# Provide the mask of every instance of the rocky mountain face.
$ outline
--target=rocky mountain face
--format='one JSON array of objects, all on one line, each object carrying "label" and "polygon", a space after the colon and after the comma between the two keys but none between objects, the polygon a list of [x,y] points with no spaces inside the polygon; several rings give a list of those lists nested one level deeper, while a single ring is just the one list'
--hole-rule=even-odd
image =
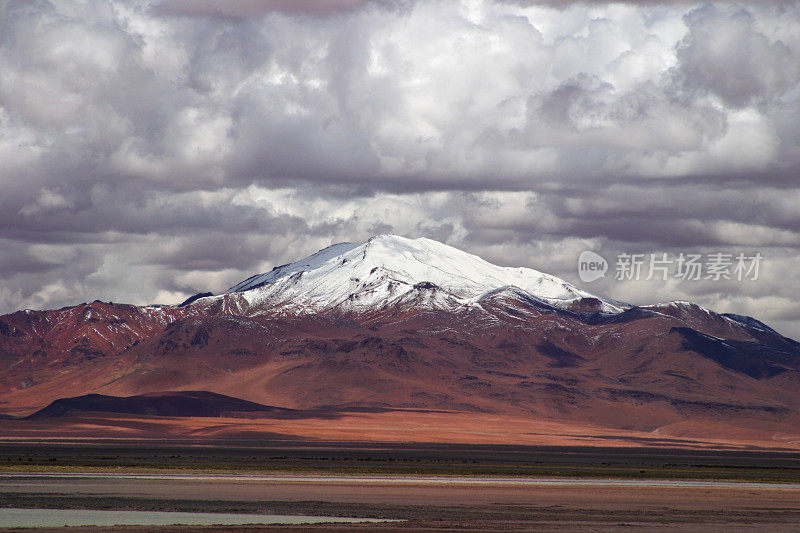
[{"label": "rocky mountain face", "polygon": [[53,311],[21,311],[0,317],[0,412],[25,416],[59,398],[96,394],[127,396],[169,391],[209,391],[267,405],[296,409],[359,407],[419,408],[526,414],[549,419],[581,421],[621,429],[642,429],[677,435],[715,425],[775,435],[800,421],[800,345],[750,317],[718,314],[684,301],[638,307],[595,296],[553,276],[530,269],[500,267],[446,245],[426,239],[380,236],[361,244],[345,243],[329,247],[307,258],[251,277],[218,296],[199,295],[178,306],[132,306],[98,301]]}]

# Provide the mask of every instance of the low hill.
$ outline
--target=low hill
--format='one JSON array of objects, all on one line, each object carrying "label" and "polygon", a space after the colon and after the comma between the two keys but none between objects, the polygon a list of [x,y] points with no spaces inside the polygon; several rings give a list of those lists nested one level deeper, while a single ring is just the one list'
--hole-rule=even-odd
[{"label": "low hill", "polygon": [[178,391],[122,397],[93,394],[70,398],[63,398],[54,401],[46,407],[26,418],[31,419],[52,418],[70,416],[86,412],[91,412],[176,417],[213,417],[230,416],[237,413],[290,413],[294,410],[268,406],[232,397],[205,391]]}]

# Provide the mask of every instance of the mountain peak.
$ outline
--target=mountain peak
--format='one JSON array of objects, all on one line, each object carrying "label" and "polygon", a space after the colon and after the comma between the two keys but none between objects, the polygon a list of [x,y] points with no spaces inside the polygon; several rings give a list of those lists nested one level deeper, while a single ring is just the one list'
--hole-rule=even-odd
[{"label": "mountain peak", "polygon": [[318,311],[335,307],[347,310],[379,309],[397,301],[414,300],[408,296],[428,284],[434,284],[448,295],[447,301],[462,305],[474,305],[485,293],[505,287],[515,287],[553,306],[567,308],[575,301],[585,298],[596,298],[602,303],[600,310],[611,313],[620,311],[621,307],[615,302],[598,298],[556,277],[525,267],[502,267],[446,244],[427,238],[412,239],[392,234],[376,235],[362,243],[344,242],[327,247],[301,260],[276,267],[269,272],[252,276],[229,289],[227,293],[241,293],[250,306],[268,306],[275,309]]}]

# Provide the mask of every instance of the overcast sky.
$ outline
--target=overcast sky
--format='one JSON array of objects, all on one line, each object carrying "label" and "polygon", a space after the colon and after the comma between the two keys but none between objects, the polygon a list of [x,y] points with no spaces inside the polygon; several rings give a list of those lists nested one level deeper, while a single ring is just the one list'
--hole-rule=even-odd
[{"label": "overcast sky", "polygon": [[[221,292],[243,278],[341,241],[359,241],[383,232],[435,238],[504,265],[533,267],[564,278],[598,294],[639,304],[684,298],[720,311],[754,315],[791,337],[800,338],[800,2],[715,3],[402,0],[284,0],[121,2],[91,1],[12,1],[0,3],[0,314],[22,308],[52,308],[97,299],[136,303],[176,303],[197,291]],[[613,262],[618,253],[760,253],[764,256],[758,281],[614,281],[613,274],[590,285],[579,282],[576,266],[579,253],[589,248]]]}]

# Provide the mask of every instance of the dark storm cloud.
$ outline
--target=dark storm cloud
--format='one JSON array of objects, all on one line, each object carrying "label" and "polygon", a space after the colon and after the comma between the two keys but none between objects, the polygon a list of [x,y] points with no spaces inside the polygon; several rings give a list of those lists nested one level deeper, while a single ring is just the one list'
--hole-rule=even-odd
[{"label": "dark storm cloud", "polygon": [[[7,2],[0,5],[0,273],[0,312],[23,307],[52,307],[82,300],[178,301],[193,290],[222,290],[252,273],[291,260],[329,244],[389,231],[444,240],[500,263],[529,265],[570,277],[579,251],[590,248],[606,252],[762,248],[772,255],[772,273],[796,287],[800,204],[800,7],[795,3],[580,2],[316,1],[248,0],[241,2],[181,0],[135,3],[94,0],[85,3]],[[797,312],[779,286],[766,281],[757,285],[723,287],[702,285],[665,287],[657,296],[638,286],[602,286],[619,298],[684,297],[734,310],[771,314],[785,325]]]}]

